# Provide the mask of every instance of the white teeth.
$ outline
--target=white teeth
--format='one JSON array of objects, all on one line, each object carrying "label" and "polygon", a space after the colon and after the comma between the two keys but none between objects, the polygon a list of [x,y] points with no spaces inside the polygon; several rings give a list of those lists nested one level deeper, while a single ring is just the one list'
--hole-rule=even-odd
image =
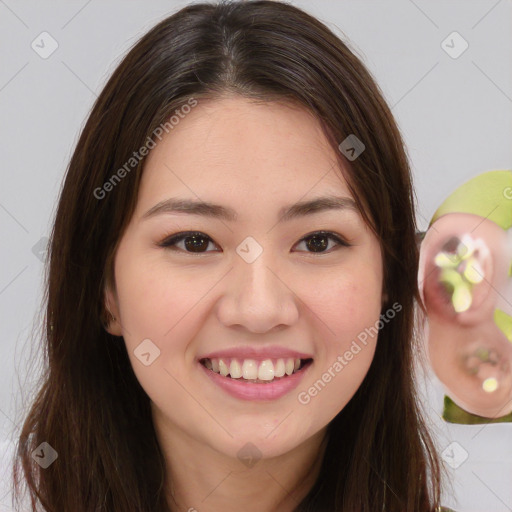
[{"label": "white teeth", "polygon": [[242,374],[243,378],[247,380],[256,379],[258,375],[258,366],[255,360],[247,359],[249,360],[244,360],[242,367]]},{"label": "white teeth", "polygon": [[262,361],[259,367],[258,372],[258,379],[268,381],[273,380],[274,376],[274,365],[272,361],[273,360],[268,359],[263,361]]},{"label": "white teeth", "polygon": [[232,359],[230,366],[230,369],[229,373],[231,377],[232,378],[236,379],[242,377],[242,368],[238,361],[236,359]]},{"label": "white teeth", "polygon": [[274,366],[274,377],[283,377],[285,374],[285,364],[283,359],[278,359],[275,365]]},{"label": "white teeth", "polygon": [[256,382],[261,381],[271,382],[276,378],[280,378],[291,375],[300,369],[302,361],[298,358],[280,358],[275,360],[267,359],[262,361],[251,359],[240,360],[227,358],[214,358],[210,359],[208,358],[203,360],[204,366],[208,369],[225,377],[229,376],[234,379],[243,379]]},{"label": "white teeth", "polygon": [[229,369],[225,362],[221,359],[219,359],[219,366],[220,374],[223,376],[227,376],[229,372]]}]

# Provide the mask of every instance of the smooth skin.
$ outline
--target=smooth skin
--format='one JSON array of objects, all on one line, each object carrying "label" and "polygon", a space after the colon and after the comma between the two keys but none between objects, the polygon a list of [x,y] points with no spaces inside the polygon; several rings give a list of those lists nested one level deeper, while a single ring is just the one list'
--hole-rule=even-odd
[{"label": "smooth skin", "polygon": [[[331,209],[280,222],[280,208],[326,195],[353,198],[317,119],[302,108],[282,103],[258,103],[236,95],[201,102],[150,151],[145,164],[136,208],[115,255],[115,289],[106,289],[105,299],[116,320],[109,324],[109,333],[123,337],[136,377],[150,398],[158,439],[166,458],[169,502],[175,511],[207,511],[284,512],[293,510],[314,484],[321,463],[321,448],[327,425],[353,396],[368,372],[378,337],[369,337],[366,345],[306,405],[297,401],[299,392],[307,391],[347,351],[360,332],[378,323],[383,299],[382,255],[379,242],[355,208]],[[213,351],[238,347],[267,347],[273,345],[312,354],[313,362],[297,389],[274,401],[248,401],[232,397],[211,382],[198,362],[198,357]],[[239,217],[234,221],[182,213],[164,213],[144,218],[146,211],[170,197],[210,202],[234,209]],[[198,231],[209,237],[197,253],[184,240],[168,248],[158,245],[181,231]],[[160,356],[146,367],[133,352],[144,339],[149,339],[160,349]],[[235,250],[250,235],[264,250],[254,262],[248,264]],[[236,455],[247,443],[252,443],[263,457],[249,468]],[[311,242],[302,238],[320,230],[330,231],[351,245],[346,246],[322,235]]]}]

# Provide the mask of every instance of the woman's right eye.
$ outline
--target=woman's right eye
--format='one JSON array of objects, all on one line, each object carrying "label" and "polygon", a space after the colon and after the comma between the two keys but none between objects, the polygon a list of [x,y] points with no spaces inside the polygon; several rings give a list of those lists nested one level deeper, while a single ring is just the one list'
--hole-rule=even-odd
[{"label": "woman's right eye", "polygon": [[[213,240],[205,234],[200,232],[182,232],[165,239],[157,245],[174,251],[179,250],[189,253],[193,253],[200,254],[206,252],[213,252],[202,250],[208,248],[209,243],[214,244]],[[180,247],[177,245],[183,241],[184,245]]]}]

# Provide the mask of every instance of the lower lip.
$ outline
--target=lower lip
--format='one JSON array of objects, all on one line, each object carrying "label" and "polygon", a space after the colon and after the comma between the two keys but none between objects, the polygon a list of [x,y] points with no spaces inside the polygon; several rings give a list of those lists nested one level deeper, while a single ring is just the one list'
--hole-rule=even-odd
[{"label": "lower lip", "polygon": [[223,390],[233,397],[245,400],[254,401],[269,401],[279,399],[296,388],[313,362],[308,362],[306,366],[298,372],[270,383],[257,383],[238,381],[229,377],[225,377],[208,369],[198,362],[199,365],[210,379]]}]

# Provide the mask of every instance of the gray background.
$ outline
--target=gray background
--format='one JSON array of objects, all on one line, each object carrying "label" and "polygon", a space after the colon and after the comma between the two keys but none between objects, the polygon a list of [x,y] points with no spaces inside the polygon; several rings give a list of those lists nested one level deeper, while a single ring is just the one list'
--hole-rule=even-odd
[{"label": "gray background", "polygon": [[[0,0],[0,143],[2,148],[0,202],[1,251],[0,280],[0,442],[4,439],[0,453],[0,477],[7,462],[11,440],[30,400],[30,384],[38,375],[36,366],[28,374],[27,365],[30,356],[37,356],[37,336],[31,337],[41,298],[43,272],[41,247],[48,233],[63,175],[80,131],[96,96],[131,44],[164,17],[190,2],[164,1],[124,1],[48,2]],[[414,171],[420,228],[424,229],[433,212],[448,193],[469,178],[487,170],[512,168],[512,1],[366,1],[303,0],[291,2],[311,12],[336,31],[364,61],[382,88],[403,133]],[[512,511],[512,424],[477,426],[448,425],[440,419],[443,392],[437,379],[427,371],[425,378],[425,407],[441,451],[444,451],[453,480],[453,489],[447,489],[444,504],[463,512]],[[47,60],[40,57],[30,45],[45,30],[58,42],[58,48]],[[455,30],[470,44],[462,55],[455,59],[446,53],[440,44]],[[10,510],[8,499],[0,511]]]}]

